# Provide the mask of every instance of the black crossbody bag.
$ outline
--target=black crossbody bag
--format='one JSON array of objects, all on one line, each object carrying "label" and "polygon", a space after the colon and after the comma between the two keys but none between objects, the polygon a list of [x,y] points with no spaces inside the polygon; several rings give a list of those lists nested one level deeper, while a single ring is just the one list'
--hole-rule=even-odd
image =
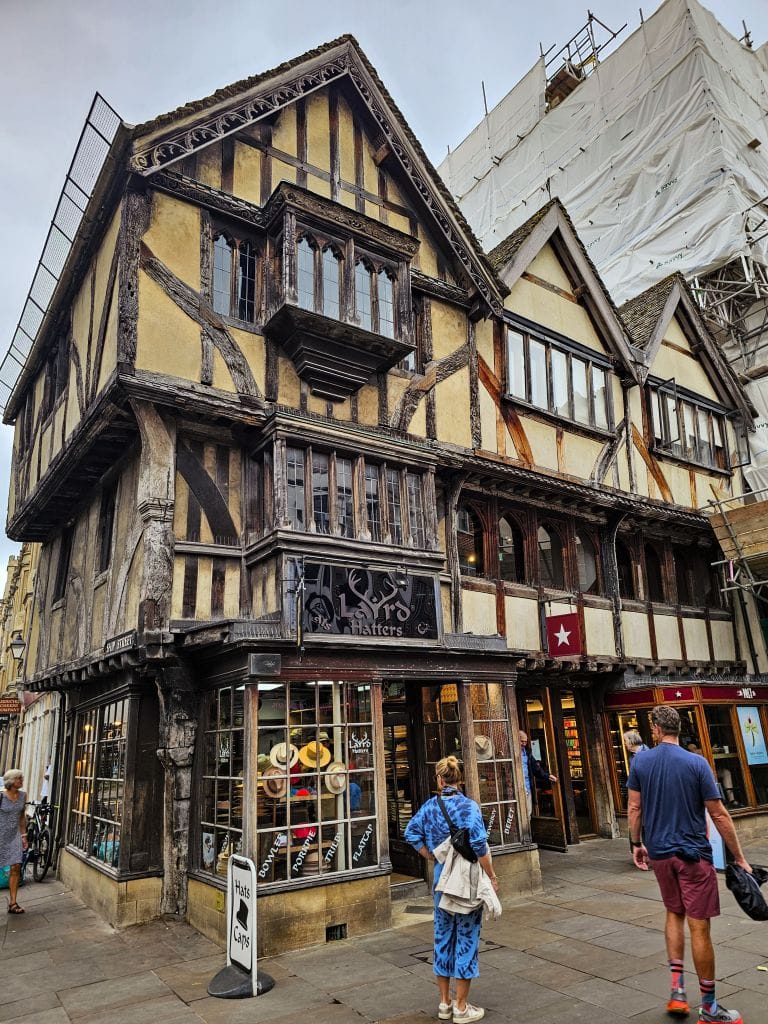
[{"label": "black crossbody bag", "polygon": [[469,831],[466,827],[457,828],[450,817],[441,796],[437,795],[436,799],[449,828],[451,843],[453,847],[463,858],[472,863],[476,863],[478,858],[471,845]]}]

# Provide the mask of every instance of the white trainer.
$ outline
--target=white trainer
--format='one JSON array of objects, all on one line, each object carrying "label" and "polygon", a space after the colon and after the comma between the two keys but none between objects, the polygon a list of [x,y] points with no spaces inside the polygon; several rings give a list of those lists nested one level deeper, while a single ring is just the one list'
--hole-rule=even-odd
[{"label": "white trainer", "polygon": [[444,1021],[452,1021],[454,1010],[454,1003],[452,1001],[447,1003],[440,1002],[438,1008],[438,1019]]},{"label": "white trainer", "polygon": [[485,1014],[485,1010],[480,1007],[475,1007],[467,1002],[464,1011],[459,1010],[458,1006],[454,1004],[453,1017],[453,1024],[473,1024],[478,1021],[482,1020]]}]

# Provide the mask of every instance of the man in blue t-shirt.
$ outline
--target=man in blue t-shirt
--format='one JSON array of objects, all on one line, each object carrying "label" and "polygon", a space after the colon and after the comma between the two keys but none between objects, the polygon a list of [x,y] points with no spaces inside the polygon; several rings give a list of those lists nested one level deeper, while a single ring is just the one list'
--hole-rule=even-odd
[{"label": "man in blue t-shirt", "polygon": [[662,704],[651,711],[652,736],[657,746],[633,757],[628,783],[628,819],[634,864],[641,870],[654,869],[667,913],[665,933],[672,985],[667,1012],[685,1017],[689,1011],[684,982],[684,925],[687,918],[691,939],[692,954],[700,985],[702,1003],[699,1013],[698,1024],[743,1024],[741,1015],[718,1004],[715,995],[715,963],[709,920],[720,913],[718,887],[707,830],[706,809],[737,864],[749,871],[730,815],[724,806],[710,766],[702,756],[679,747],[680,717],[676,709]]}]

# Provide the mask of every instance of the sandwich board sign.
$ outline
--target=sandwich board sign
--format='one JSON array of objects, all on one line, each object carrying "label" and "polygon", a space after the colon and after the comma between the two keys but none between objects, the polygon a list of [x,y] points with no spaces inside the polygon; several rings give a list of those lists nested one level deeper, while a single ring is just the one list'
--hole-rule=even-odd
[{"label": "sandwich board sign", "polygon": [[274,980],[268,975],[257,971],[257,929],[256,870],[253,860],[232,853],[228,860],[226,913],[227,925],[227,966],[218,972],[208,986],[208,994],[222,998],[243,998],[259,995],[269,991],[274,985]]}]

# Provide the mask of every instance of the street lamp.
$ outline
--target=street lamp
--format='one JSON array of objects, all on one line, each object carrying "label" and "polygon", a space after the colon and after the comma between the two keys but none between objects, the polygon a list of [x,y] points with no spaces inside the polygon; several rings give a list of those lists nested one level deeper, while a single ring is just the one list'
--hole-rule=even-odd
[{"label": "street lamp", "polygon": [[17,661],[21,661],[25,650],[26,644],[19,629],[13,633],[9,646],[13,657]]}]

